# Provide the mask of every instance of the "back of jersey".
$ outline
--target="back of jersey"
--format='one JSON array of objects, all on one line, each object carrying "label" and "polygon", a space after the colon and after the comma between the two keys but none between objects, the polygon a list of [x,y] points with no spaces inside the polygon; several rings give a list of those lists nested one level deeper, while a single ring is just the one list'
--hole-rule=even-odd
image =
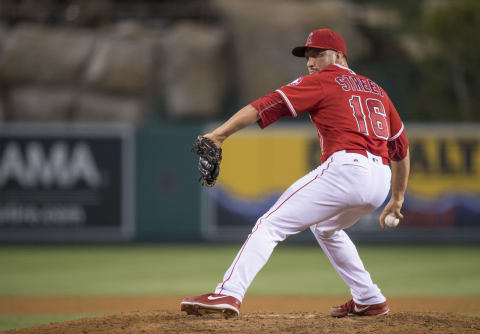
[{"label": "back of jersey", "polygon": [[309,111],[313,122],[318,130],[322,146],[322,161],[334,152],[345,149],[361,149],[383,157],[388,158],[387,141],[393,138],[403,130],[403,125],[398,114],[386,93],[374,82],[370,79],[356,74],[347,68],[336,65],[332,65],[313,76],[321,90],[321,98],[315,109]]},{"label": "back of jersey", "polygon": [[337,65],[330,65],[318,73],[304,76],[277,90],[293,117],[307,111],[317,129],[322,150],[322,163],[334,152],[347,149],[363,150],[388,159],[387,141],[395,140],[403,131],[403,124],[397,112],[386,93],[374,82],[368,78],[356,74],[348,68]]}]

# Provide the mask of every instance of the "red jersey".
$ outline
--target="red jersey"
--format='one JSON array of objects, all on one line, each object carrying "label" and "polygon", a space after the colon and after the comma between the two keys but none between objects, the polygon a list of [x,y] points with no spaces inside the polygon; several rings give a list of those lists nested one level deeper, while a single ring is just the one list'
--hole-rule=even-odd
[{"label": "red jersey", "polygon": [[356,74],[348,68],[335,64],[327,67],[317,73],[304,76],[251,103],[259,112],[259,127],[264,128],[284,116],[289,115],[296,117],[301,113],[308,112],[313,123],[317,130],[322,151],[322,163],[334,152],[347,149],[364,150],[387,159],[400,160],[405,157],[408,146],[408,142],[404,133],[404,126],[396,110],[386,92],[378,85],[369,78]]}]

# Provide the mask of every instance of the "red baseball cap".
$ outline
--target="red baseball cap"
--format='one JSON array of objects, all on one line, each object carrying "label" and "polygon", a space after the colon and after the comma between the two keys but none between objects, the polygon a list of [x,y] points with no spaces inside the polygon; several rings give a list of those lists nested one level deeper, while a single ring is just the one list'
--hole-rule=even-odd
[{"label": "red baseball cap", "polygon": [[316,48],[336,51],[341,52],[346,56],[347,55],[347,51],[345,42],[342,37],[338,34],[329,29],[319,29],[313,31],[310,33],[304,46],[300,46],[296,47],[292,50],[292,55],[299,57],[305,57],[305,50],[308,48]]}]

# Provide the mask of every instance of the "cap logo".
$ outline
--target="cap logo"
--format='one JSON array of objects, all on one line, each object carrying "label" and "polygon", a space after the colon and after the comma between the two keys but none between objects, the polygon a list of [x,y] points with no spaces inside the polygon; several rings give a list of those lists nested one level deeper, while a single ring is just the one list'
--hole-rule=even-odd
[{"label": "cap logo", "polygon": [[312,40],[313,32],[311,32],[308,37],[306,43],[306,45],[308,45],[312,44]]}]

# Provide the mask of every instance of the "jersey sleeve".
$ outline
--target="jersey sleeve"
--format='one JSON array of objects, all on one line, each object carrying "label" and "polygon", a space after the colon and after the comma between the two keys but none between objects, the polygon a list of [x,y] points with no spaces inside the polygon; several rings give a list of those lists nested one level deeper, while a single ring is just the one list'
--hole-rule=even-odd
[{"label": "jersey sleeve", "polygon": [[289,116],[290,113],[279,93],[274,92],[262,97],[251,103],[254,108],[257,109],[259,118],[257,122],[260,128],[264,128],[285,116]]},{"label": "jersey sleeve", "polygon": [[323,90],[319,79],[316,74],[303,76],[297,79],[291,83],[276,90],[280,95],[292,116],[295,117],[304,112],[312,111],[318,104],[323,95]]},{"label": "jersey sleeve", "polygon": [[406,155],[408,150],[409,144],[407,137],[404,130],[404,125],[397,111],[393,105],[393,103],[389,100],[390,118],[390,128],[391,132],[387,142],[388,152],[390,160],[397,161],[403,160]]}]

